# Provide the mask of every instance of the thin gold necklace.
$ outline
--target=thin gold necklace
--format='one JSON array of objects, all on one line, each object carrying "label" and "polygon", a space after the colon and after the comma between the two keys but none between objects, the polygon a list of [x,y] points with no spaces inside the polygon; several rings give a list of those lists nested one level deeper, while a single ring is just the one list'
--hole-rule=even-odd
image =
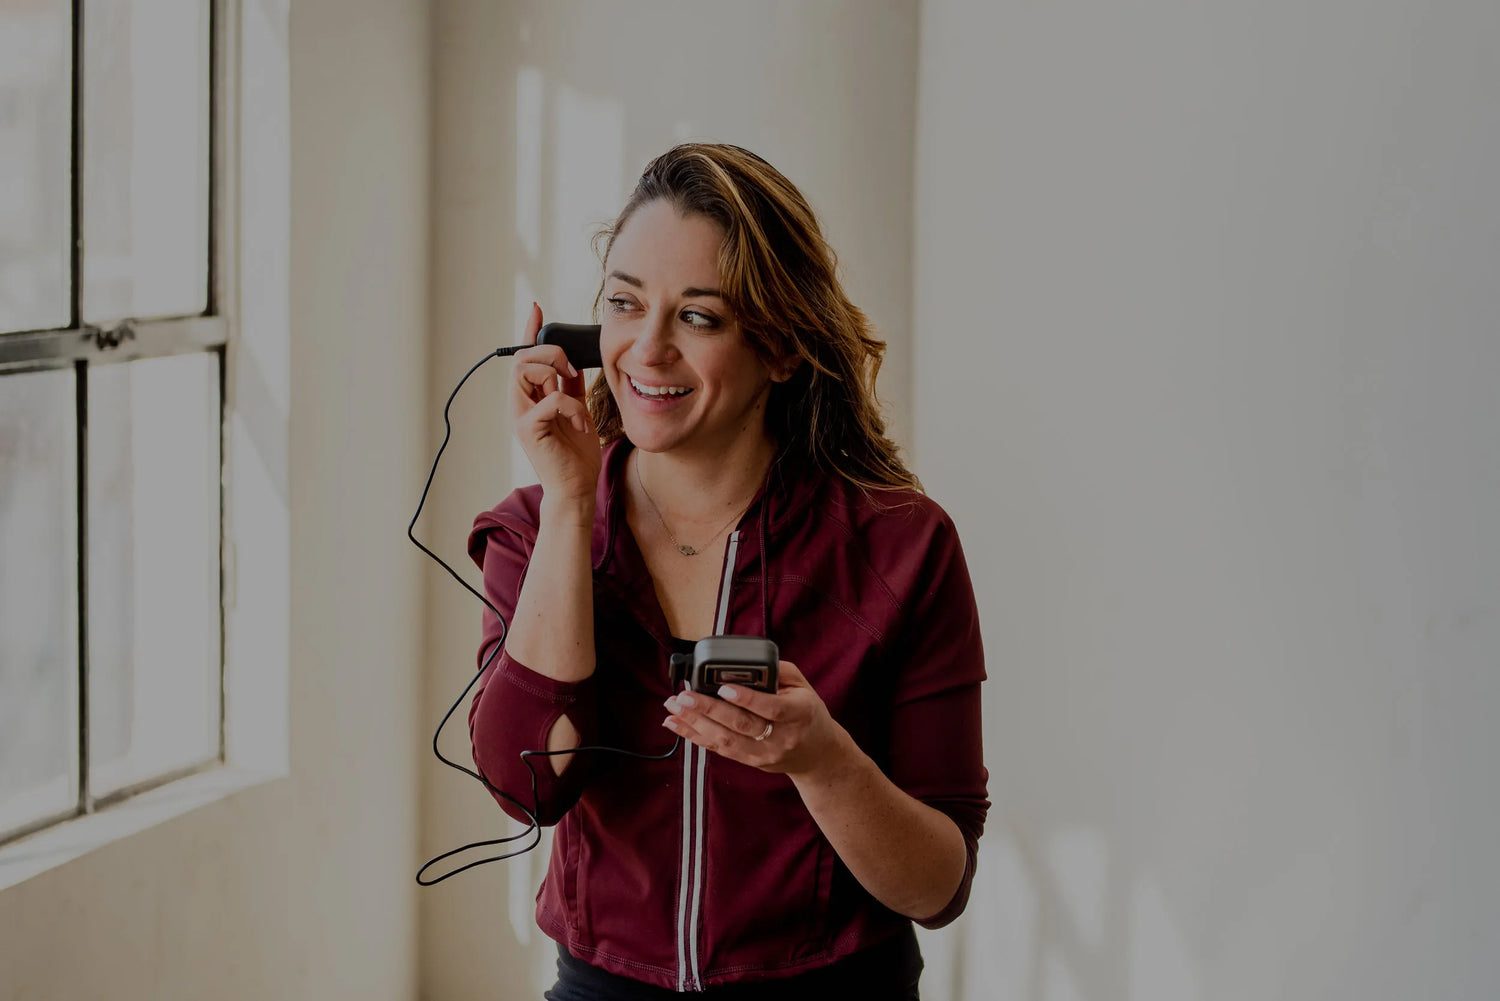
[{"label": "thin gold necklace", "polygon": [[645,486],[640,466],[639,456],[636,461],[637,481],[655,516],[681,555],[688,557],[697,555],[714,542],[719,536],[742,516],[749,502],[743,507],[712,535],[700,548],[685,544],[679,541],[662,515],[656,503]]}]

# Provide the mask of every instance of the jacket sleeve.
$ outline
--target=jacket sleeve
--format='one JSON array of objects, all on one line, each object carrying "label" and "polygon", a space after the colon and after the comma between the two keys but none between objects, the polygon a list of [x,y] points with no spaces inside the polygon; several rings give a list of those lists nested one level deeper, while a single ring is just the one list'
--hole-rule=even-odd
[{"label": "jacket sleeve", "polygon": [[961,832],[967,853],[964,875],[951,901],[938,913],[916,923],[933,929],[952,922],[965,909],[976,866],[977,846],[988,810],[987,771],[983,763],[980,684],[985,675],[977,608],[967,567],[953,523],[944,513],[932,533],[923,562],[907,598],[912,604],[896,654],[898,661],[891,734],[891,778],[903,791],[951,818]]},{"label": "jacket sleeve", "polygon": [[[559,718],[566,714],[580,733],[580,746],[596,743],[597,707],[593,677],[577,683],[559,682],[527,667],[510,656],[503,645],[505,626],[492,610],[484,610],[483,639],[477,656],[481,673],[468,715],[474,761],[504,811],[519,822],[530,823],[518,802],[535,813],[539,825],[555,825],[580,796],[592,762],[590,754],[575,755],[559,776],[546,756],[520,757],[522,750],[546,750],[547,733]],[[470,539],[469,552],[481,568],[487,599],[508,621],[512,619],[533,547],[522,535],[482,517]]]}]

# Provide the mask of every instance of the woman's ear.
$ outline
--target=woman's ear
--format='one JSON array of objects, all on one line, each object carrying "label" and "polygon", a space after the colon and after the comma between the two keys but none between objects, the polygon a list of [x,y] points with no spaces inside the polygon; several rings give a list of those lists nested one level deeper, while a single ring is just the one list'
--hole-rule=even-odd
[{"label": "woman's ear", "polygon": [[774,382],[782,383],[788,381],[795,373],[803,359],[799,355],[783,360],[771,366],[771,377]]}]

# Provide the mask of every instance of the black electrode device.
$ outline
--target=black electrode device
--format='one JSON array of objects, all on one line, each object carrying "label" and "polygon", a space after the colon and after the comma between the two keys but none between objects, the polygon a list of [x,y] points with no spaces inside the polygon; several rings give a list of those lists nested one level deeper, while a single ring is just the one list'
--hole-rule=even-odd
[{"label": "black electrode device", "polygon": [[538,332],[537,344],[553,344],[561,347],[571,364],[580,371],[590,368],[602,367],[600,344],[601,326],[596,324],[547,323]]},{"label": "black electrode device", "polygon": [[776,644],[767,638],[741,635],[717,635],[697,640],[692,654],[673,654],[670,659],[673,689],[680,689],[685,683],[695,692],[716,696],[722,685],[733,684],[774,694],[777,690],[777,671],[779,652]]},{"label": "black electrode device", "polygon": [[[414,536],[414,527],[425,504],[439,461],[451,437],[450,409],[454,398],[470,376],[492,358],[514,355],[530,345],[514,345],[490,351],[461,378],[451,393],[443,410],[445,433],[407,531],[408,538],[497,616],[501,625],[500,636],[467,686],[440,721],[431,746],[439,760],[481,782],[491,793],[515,805],[530,821],[527,830],[510,836],[473,843],[447,852],[428,861],[417,872],[416,881],[427,887],[475,866],[513,857],[531,850],[540,843],[537,777],[530,758],[586,752],[608,752],[648,761],[663,761],[675,755],[684,741],[679,735],[666,752],[651,754],[605,746],[584,746],[555,751],[527,750],[519,754],[531,775],[532,803],[528,805],[492,785],[482,774],[444,756],[437,743],[442,729],[498,655],[508,633],[508,622],[491,601]],[[713,696],[721,685],[732,683],[773,693],[777,687],[778,647],[769,639],[746,636],[714,636],[698,640],[691,655],[672,655],[668,663],[674,692],[687,683],[696,691]],[[537,344],[557,344],[577,370],[601,367],[600,326],[592,324],[547,323],[538,333]],[[425,872],[436,864],[469,849],[517,842],[528,838],[525,846],[499,855],[469,862],[433,878],[424,878]]]}]

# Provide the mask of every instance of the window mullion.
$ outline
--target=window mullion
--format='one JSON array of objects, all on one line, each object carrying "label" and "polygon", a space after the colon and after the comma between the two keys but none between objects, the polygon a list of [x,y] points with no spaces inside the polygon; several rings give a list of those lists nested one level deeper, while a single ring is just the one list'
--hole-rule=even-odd
[{"label": "window mullion", "polygon": [[72,126],[71,161],[70,232],[69,252],[70,258],[70,327],[78,328],[82,327],[82,285],[81,278],[83,243],[82,236],[82,203],[84,180],[83,160],[84,102],[83,78],[84,70],[84,0],[72,0],[72,85],[71,104]]},{"label": "window mullion", "polygon": [[[78,811],[85,815],[93,811],[89,777],[88,714],[89,710],[88,623],[87,473],[88,469],[87,432],[88,363],[85,358],[74,360],[76,405],[77,584],[78,654]],[[71,328],[82,328],[82,201],[84,185],[84,0],[72,0],[72,89],[71,100],[72,132],[71,155],[69,316]]]},{"label": "window mullion", "polygon": [[87,481],[88,475],[88,362],[80,358],[75,363],[76,421],[77,572],[78,660],[79,789],[78,812],[84,814],[93,813],[94,805],[89,780],[89,714],[88,541]]}]

